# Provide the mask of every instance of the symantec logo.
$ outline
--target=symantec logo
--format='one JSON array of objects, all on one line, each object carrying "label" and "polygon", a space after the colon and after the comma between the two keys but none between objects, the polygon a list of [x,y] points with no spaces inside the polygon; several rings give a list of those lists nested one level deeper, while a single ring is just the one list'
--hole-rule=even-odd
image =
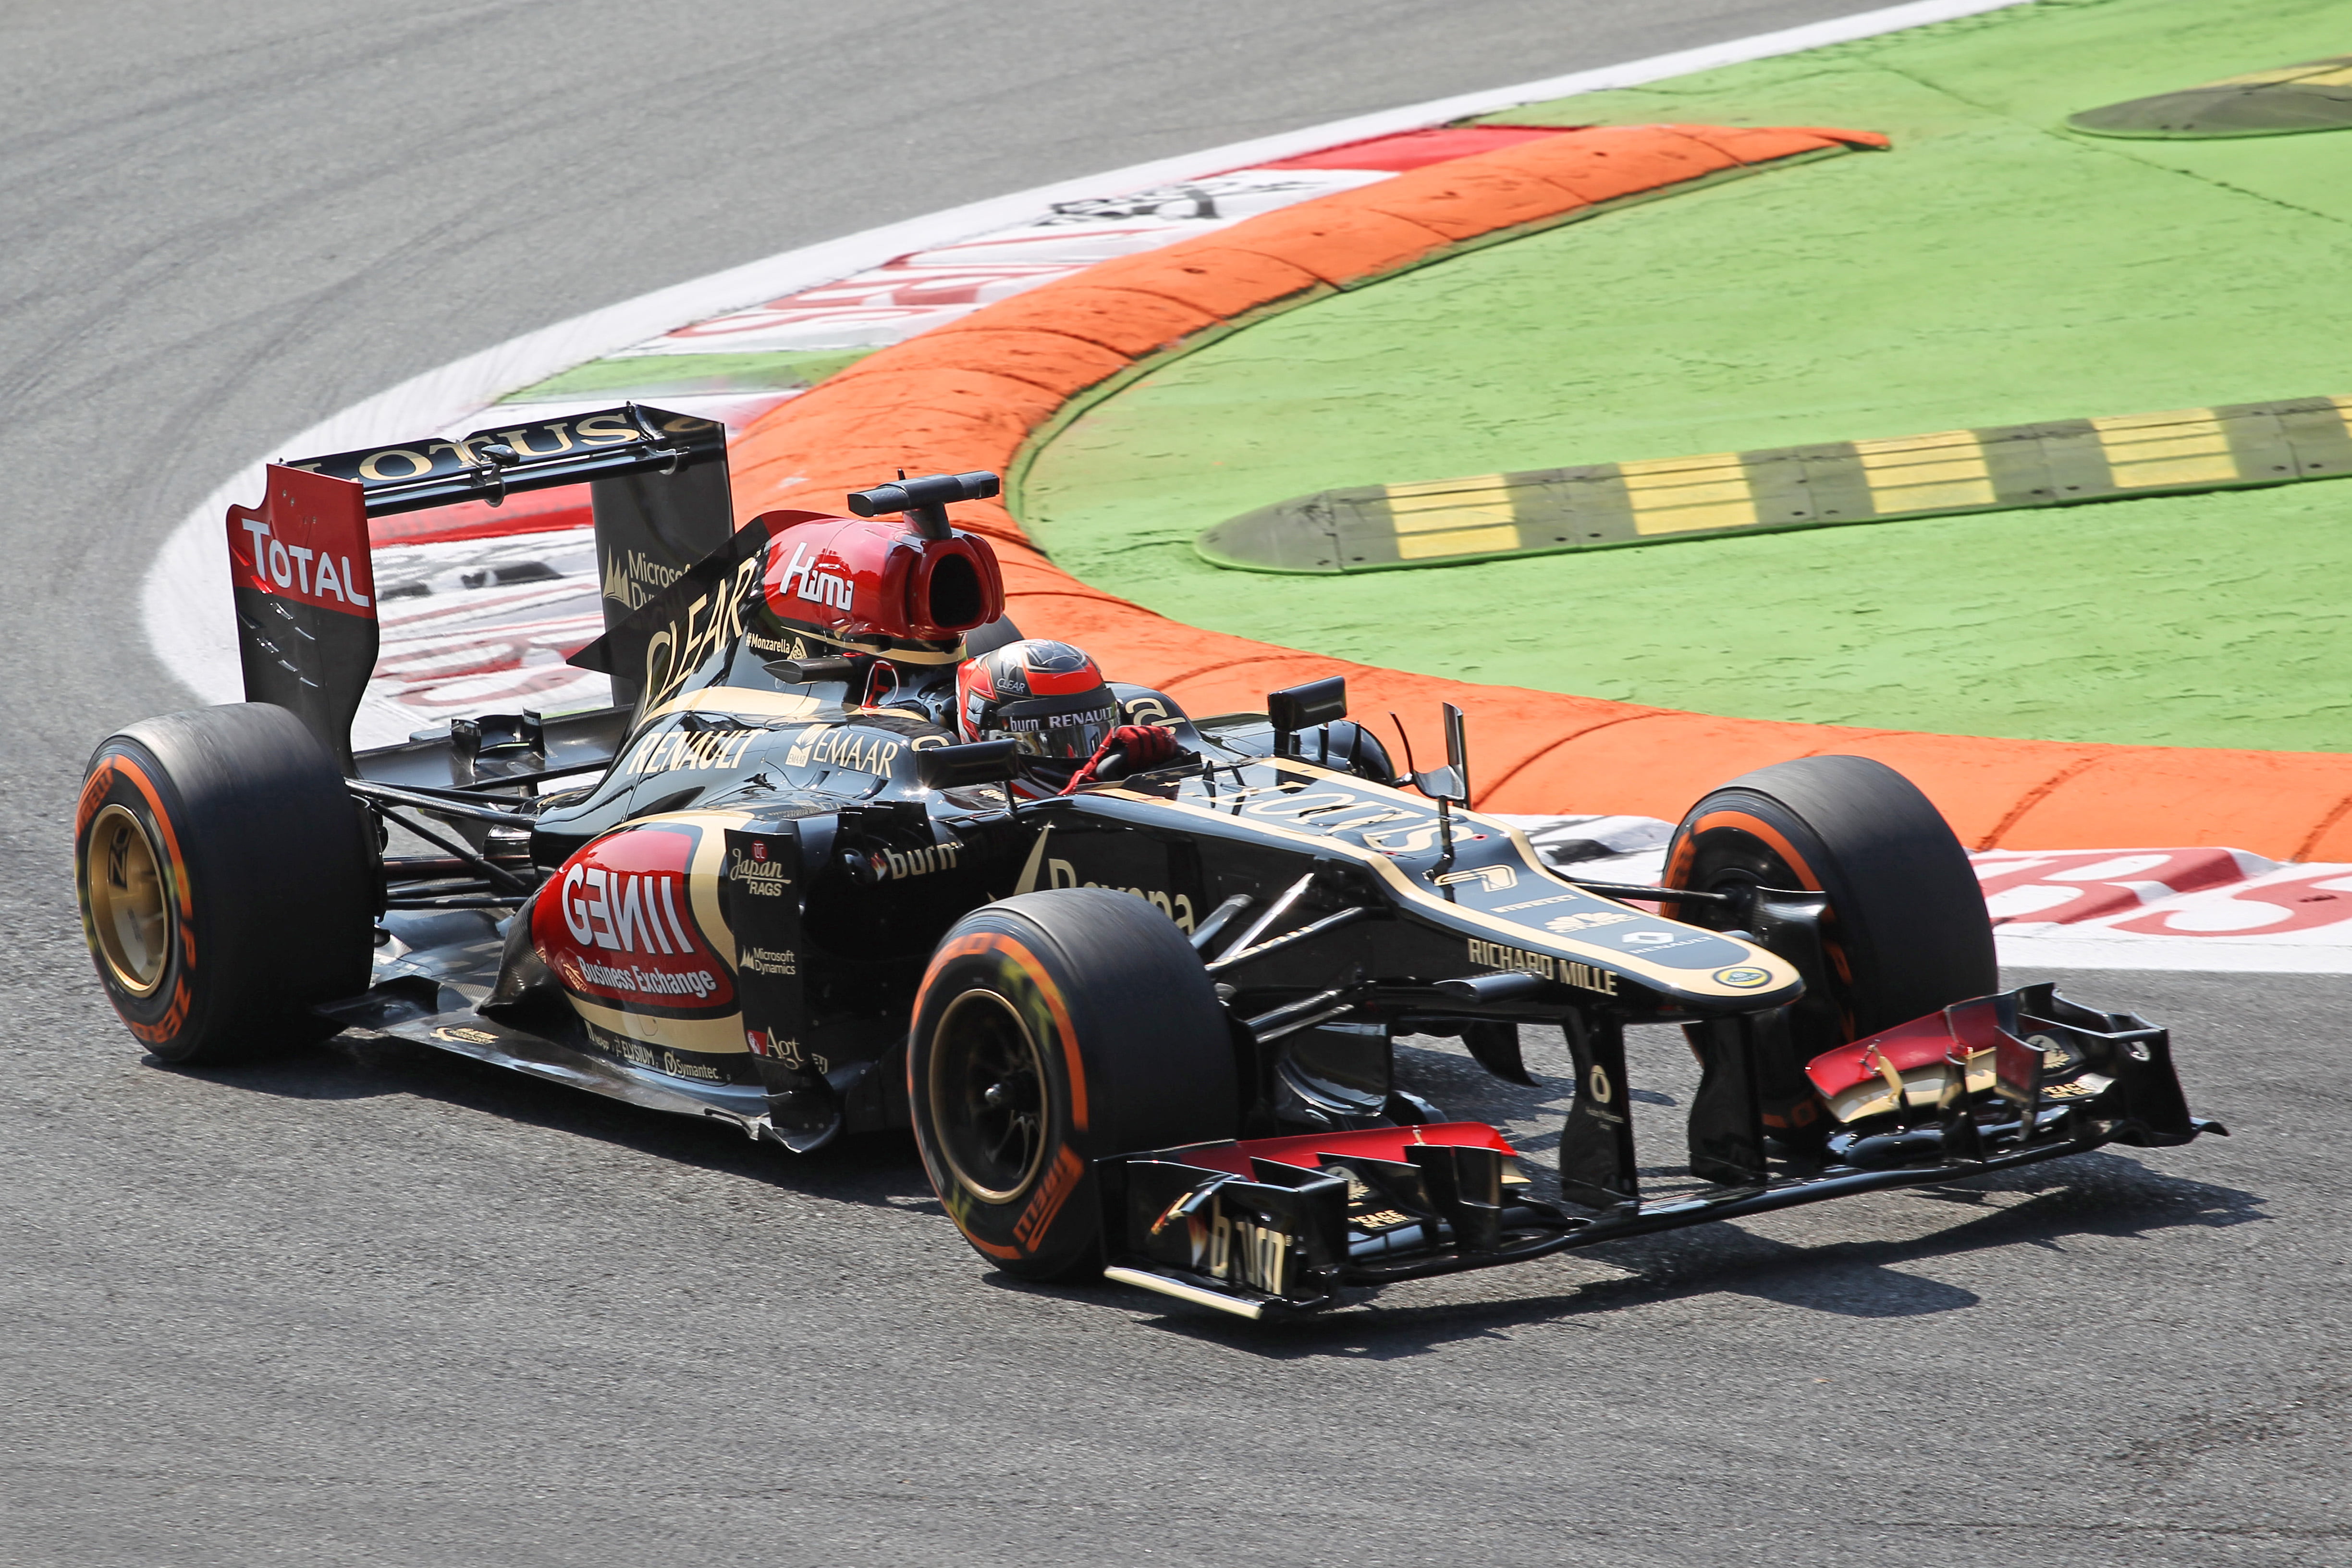
[{"label": "symantec logo", "polygon": [[363,493],[357,484],[274,465],[268,471],[268,492],[260,508],[230,507],[226,519],[234,584],[347,615],[374,616],[374,590]]},{"label": "symantec logo", "polygon": [[533,944],[567,990],[583,998],[636,1012],[700,1015],[728,1011],[735,1003],[732,978],[694,919],[687,874],[699,836],[698,830],[671,824],[628,829],[596,841],[569,859],[533,908]]}]

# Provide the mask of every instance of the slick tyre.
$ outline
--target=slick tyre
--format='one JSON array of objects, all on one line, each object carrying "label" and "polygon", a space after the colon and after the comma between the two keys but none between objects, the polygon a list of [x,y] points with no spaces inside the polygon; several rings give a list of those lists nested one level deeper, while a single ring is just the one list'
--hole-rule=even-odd
[{"label": "slick tyre", "polygon": [[107,739],[92,756],[78,804],[74,848],[76,881],[87,943],[107,996],[134,1036],[166,1063],[215,1063],[329,1037],[335,1027],[308,1013],[312,1004],[363,992],[369,981],[378,868],[374,844],[331,756],[289,711],[266,704],[236,704],[146,719]]},{"label": "slick tyre", "polygon": [[[1715,891],[1762,887],[1819,891],[1828,897],[1822,932],[1831,1007],[1799,1005],[1800,1054],[1812,1054],[1998,989],[1998,968],[1986,905],[1965,850],[1935,806],[1905,776],[1874,760],[1829,754],[1796,760],[1754,771],[1711,792],[1694,805],[1675,830],[1667,853],[1665,885]],[[1686,912],[1683,917],[1722,927],[1737,917]]]},{"label": "slick tyre", "polygon": [[1178,928],[1142,900],[1113,890],[1072,889],[1018,895],[967,914],[940,942],[918,994],[908,1050],[909,1095],[916,1134],[929,1179],[968,1242],[998,1268],[1028,1278],[1087,1274],[1102,1263],[1101,1207],[1093,1162],[1103,1156],[1234,1137],[1239,1119],[1237,1077],[1230,1026],[1200,959]]}]

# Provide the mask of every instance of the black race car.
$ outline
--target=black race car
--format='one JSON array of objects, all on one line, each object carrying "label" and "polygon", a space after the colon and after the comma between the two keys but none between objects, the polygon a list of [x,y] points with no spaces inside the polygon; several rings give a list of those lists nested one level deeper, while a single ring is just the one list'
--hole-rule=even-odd
[{"label": "black race car", "polygon": [[[1332,679],[1269,694],[1265,712],[1192,717],[1163,692],[1113,685],[1122,727],[1078,770],[1049,771],[1022,734],[972,740],[957,693],[963,661],[1016,640],[987,541],[950,526],[946,506],[995,492],[986,473],[905,479],[849,496],[850,516],[774,511],[735,529],[718,426],[635,405],[521,429],[273,465],[261,505],[230,510],[228,527],[247,702],[140,721],[97,749],[79,805],[75,865],[89,948],[113,1005],[158,1059],[205,1062],[352,1030],[415,1041],[814,1152],[845,1131],[910,1124],[943,1204],[981,1255],[1021,1276],[1088,1271],[1247,1317],[1315,1310],[1359,1286],[1517,1261],[1633,1234],[2031,1163],[2110,1143],[2175,1144],[2221,1129],[2188,1112],[2161,1028],[2032,988],[2000,994],[1985,910],[1962,847],[1916,788],[1874,761],[1825,755],[1761,769],[1707,795],[1679,825],[1660,887],[1580,883],[1544,863],[1520,830],[1472,810],[1462,717],[1449,709],[1444,763],[1402,773]],[[484,714],[354,755],[349,731],[376,652],[370,517],[579,482],[591,487],[607,631],[572,661],[611,675],[617,705],[593,712]],[[1394,1081],[1394,1037],[1453,1035],[1492,1073],[1521,1083],[1520,1025],[1561,1026],[1576,1066],[1554,1196],[1540,1197],[1493,1127],[1447,1119]],[[1677,1022],[1703,1068],[1686,1127],[1691,1188],[1644,1201],[1634,1156],[1623,1028]]]}]

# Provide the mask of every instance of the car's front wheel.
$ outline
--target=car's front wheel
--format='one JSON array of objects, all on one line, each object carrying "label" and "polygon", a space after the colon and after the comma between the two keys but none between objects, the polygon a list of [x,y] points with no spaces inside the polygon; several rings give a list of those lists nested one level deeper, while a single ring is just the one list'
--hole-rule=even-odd
[{"label": "car's front wheel", "polygon": [[[1790,1015],[1792,1061],[1766,1075],[1780,1086],[1779,1105],[1768,1105],[1767,1121],[1783,1136],[1827,1126],[1797,1068],[1822,1051],[1999,989],[1998,963],[1984,900],[1966,851],[1932,802],[1897,771],[1862,756],[1827,755],[1787,761],[1752,772],[1713,790],[1689,809],[1670,843],[1664,881],[1670,886],[1745,896],[1756,888],[1814,891],[1826,896],[1821,924],[1822,984]],[[1721,928],[1745,918],[1735,906],[1685,906],[1677,918]]]},{"label": "car's front wheel", "polygon": [[1143,900],[1105,889],[1058,889],[1022,895],[985,906],[961,919],[940,943],[918,995],[908,1048],[909,1094],[917,1139],[932,1184],[970,1245],[1008,1272],[1040,1279],[1084,1272],[1101,1263],[1101,1214],[1094,1162],[1103,1156],[1234,1137],[1239,1119],[1237,1077],[1230,1027],[1201,961],[1179,930]]}]

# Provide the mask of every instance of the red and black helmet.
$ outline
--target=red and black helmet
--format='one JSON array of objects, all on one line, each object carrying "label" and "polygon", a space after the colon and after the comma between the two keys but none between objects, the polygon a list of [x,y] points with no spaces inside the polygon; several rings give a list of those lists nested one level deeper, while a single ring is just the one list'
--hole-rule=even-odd
[{"label": "red and black helmet", "polygon": [[1120,706],[1092,658],[1081,650],[1061,642],[1034,638],[1016,641],[966,660],[958,669],[958,724],[963,740],[1012,739],[1024,754],[1051,762],[1079,764],[1090,758],[1122,721]]}]

